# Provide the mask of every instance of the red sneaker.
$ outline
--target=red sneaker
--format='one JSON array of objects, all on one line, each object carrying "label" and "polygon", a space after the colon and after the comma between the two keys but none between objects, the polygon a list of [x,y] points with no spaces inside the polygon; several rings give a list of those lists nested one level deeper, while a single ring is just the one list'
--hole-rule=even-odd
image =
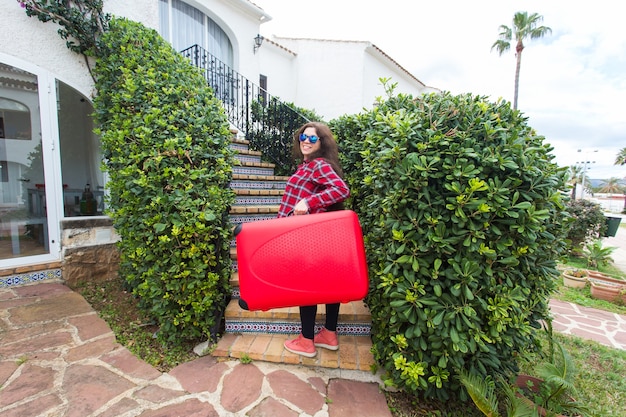
[{"label": "red sneaker", "polygon": [[338,341],[337,337],[336,332],[330,331],[325,328],[323,328],[318,334],[314,336],[314,344],[316,347],[320,347],[328,349],[334,351],[338,350]]},{"label": "red sneaker", "polygon": [[285,349],[293,353],[307,357],[315,357],[317,353],[313,340],[304,338],[301,333],[296,339],[288,340],[284,342]]}]

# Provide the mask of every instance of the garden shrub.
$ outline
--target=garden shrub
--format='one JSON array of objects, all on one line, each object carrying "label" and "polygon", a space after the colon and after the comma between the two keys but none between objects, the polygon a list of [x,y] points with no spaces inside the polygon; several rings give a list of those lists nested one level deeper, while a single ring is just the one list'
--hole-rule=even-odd
[{"label": "garden shrub", "polygon": [[572,219],[567,234],[567,238],[569,242],[569,249],[572,255],[580,255],[586,243],[603,236],[607,228],[606,219],[602,208],[599,204],[586,200],[573,200],[569,201],[566,207],[567,212]]},{"label": "garden shrub", "polygon": [[229,254],[231,230],[227,214],[235,196],[228,185],[232,175],[233,155],[229,147],[229,125],[223,109],[198,70],[193,67],[153,30],[126,19],[111,19],[109,30],[102,37],[103,54],[97,62],[96,69],[98,95],[94,100],[95,113],[102,138],[104,169],[108,172],[109,214],[120,237],[120,272],[140,300],[140,304],[160,326],[159,337],[163,340],[194,340],[209,335],[226,303],[231,266]]},{"label": "garden shrub", "polygon": [[386,383],[423,396],[444,399],[464,393],[456,376],[462,369],[480,376],[517,372],[517,356],[536,348],[535,332],[541,321],[549,317],[548,302],[558,275],[555,262],[564,252],[564,203],[567,173],[553,162],[552,149],[527,123],[526,118],[504,101],[490,102],[484,97],[469,95],[433,94],[416,97],[405,95],[394,96],[392,86],[387,88],[389,98],[370,111],[333,120],[331,124],[342,149],[342,163],[352,194],[348,205],[358,213],[364,233],[371,283],[366,301],[371,311],[374,355],[386,372]]}]

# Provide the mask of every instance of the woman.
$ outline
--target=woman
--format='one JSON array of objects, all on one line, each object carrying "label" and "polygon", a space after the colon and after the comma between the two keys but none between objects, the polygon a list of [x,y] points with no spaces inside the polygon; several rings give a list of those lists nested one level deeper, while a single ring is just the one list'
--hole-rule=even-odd
[{"label": "woman", "polygon": [[[349,190],[342,178],[342,173],[338,156],[338,147],[328,126],[318,122],[309,122],[298,129],[294,136],[293,147],[293,155],[296,160],[303,161],[294,174],[288,180],[279,210],[278,217],[319,213],[335,209],[349,196]],[[300,307],[300,313],[302,332],[296,339],[285,341],[284,346],[288,351],[307,357],[314,357],[316,353],[316,346],[332,350],[338,350],[338,342],[336,332],[340,303],[326,305],[326,316],[325,327],[315,336],[315,321],[317,310],[317,305]]]}]

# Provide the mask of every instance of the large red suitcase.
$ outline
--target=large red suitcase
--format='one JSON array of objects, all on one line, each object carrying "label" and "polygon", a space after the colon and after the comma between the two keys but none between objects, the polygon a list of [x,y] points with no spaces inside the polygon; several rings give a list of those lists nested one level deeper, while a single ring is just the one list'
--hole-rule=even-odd
[{"label": "large red suitcase", "polygon": [[355,301],[363,299],[367,295],[369,283],[362,233],[356,213],[350,210],[337,211],[272,219],[242,224],[235,229],[240,292],[239,306],[247,310],[267,310],[275,308]]}]

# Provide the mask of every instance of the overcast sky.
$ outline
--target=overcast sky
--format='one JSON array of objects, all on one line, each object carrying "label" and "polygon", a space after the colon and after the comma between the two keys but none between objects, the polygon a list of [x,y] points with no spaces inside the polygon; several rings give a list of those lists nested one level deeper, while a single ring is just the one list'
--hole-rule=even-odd
[{"label": "overcast sky", "polygon": [[599,0],[589,3],[560,0],[441,0],[435,1],[398,0],[251,0],[273,18],[261,26],[261,34],[267,36],[305,37],[325,39],[371,41],[425,84],[457,94],[470,93],[489,96],[494,101],[500,97],[513,102],[515,62],[514,51],[500,55],[490,47],[498,38],[500,24],[512,27],[512,16],[520,10],[544,16],[543,25],[552,28],[552,34],[538,40],[527,40],[522,55],[518,107],[529,119],[529,124],[553,146],[557,164],[565,166],[588,160],[588,176],[595,179],[626,178],[626,167],[613,164],[620,149],[626,147],[626,31],[623,27],[623,17],[611,0]]}]

